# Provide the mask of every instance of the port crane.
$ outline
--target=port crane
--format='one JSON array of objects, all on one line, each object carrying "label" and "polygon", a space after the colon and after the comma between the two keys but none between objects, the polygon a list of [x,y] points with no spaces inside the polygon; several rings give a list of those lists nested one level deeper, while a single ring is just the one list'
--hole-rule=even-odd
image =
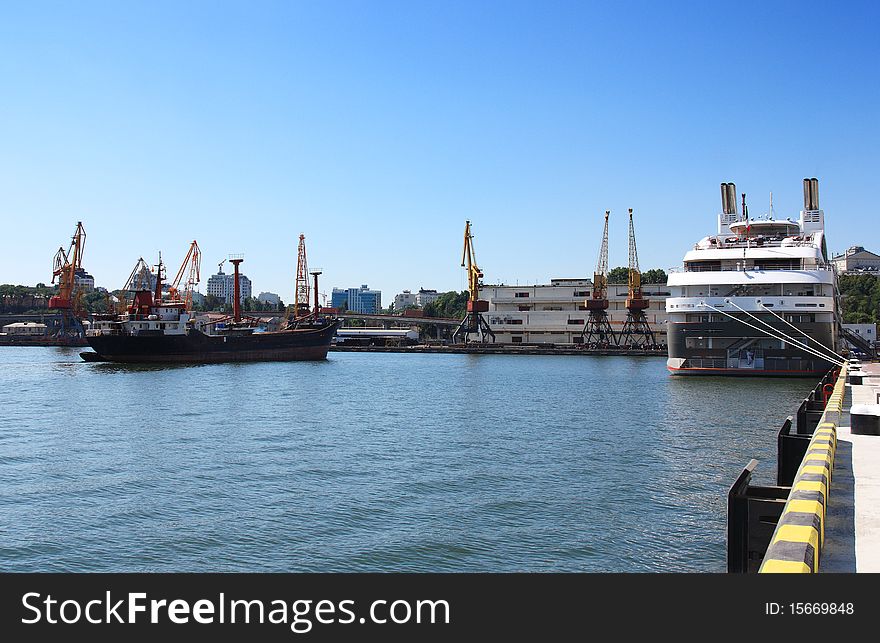
[{"label": "port crane", "polygon": [[608,263],[608,234],[610,210],[606,210],[604,217],[604,230],[596,268],[593,278],[593,290],[590,298],[585,301],[586,308],[589,312],[589,318],[582,334],[582,344],[586,349],[607,348],[618,345],[618,341],[612,329],[606,312],[609,306],[607,295]]},{"label": "port crane", "polygon": [[[131,307],[135,306],[135,300],[138,296],[138,292],[151,292],[153,278],[151,270],[149,266],[141,256],[136,263],[122,289],[121,299],[117,304],[117,313],[121,313],[129,308],[129,303],[125,300],[130,296],[132,299]],[[129,312],[134,312],[133,309]]]},{"label": "port crane", "polygon": [[82,314],[82,292],[75,289],[75,283],[76,275],[82,271],[82,262],[86,237],[85,231],[81,222],[77,222],[76,228],[69,247],[66,252],[63,246],[59,248],[54,257],[52,283],[58,278],[58,294],[50,297],[47,308],[58,311],[60,318],[59,334],[83,337],[85,333],[79,318]]},{"label": "port crane", "polygon": [[[193,293],[200,280],[200,270],[201,254],[197,241],[193,240],[190,246],[186,256],[169,288],[169,301],[176,303],[183,302],[186,311],[190,311],[192,307]],[[181,296],[180,289],[182,285],[183,289],[183,295]],[[183,281],[185,275],[187,281]]]},{"label": "port crane", "polygon": [[[310,316],[310,290],[305,239],[305,234],[299,234],[298,253],[295,283],[294,304],[286,306],[284,316],[281,322],[280,328],[289,328],[291,324],[305,319]],[[317,317],[318,310],[316,305],[314,313]],[[292,314],[294,320],[290,320]]]},{"label": "port crane", "polygon": [[644,297],[641,286],[641,273],[639,268],[633,219],[633,209],[629,208],[629,259],[628,282],[628,295],[626,300],[627,318],[620,336],[620,345],[631,348],[651,348],[656,345],[656,341],[647,319],[645,311],[649,307],[650,301]]},{"label": "port crane", "polygon": [[482,343],[488,335],[495,342],[495,335],[482,314],[489,311],[488,301],[479,299],[479,290],[482,283],[483,273],[478,266],[476,261],[470,220],[467,220],[464,235],[464,243],[461,266],[467,269],[468,281],[468,289],[469,295],[467,303],[466,315],[453,334],[453,342],[461,334],[464,338],[466,344],[471,334],[477,334]]},{"label": "port crane", "polygon": [[309,284],[305,240],[304,234],[299,234],[297,269],[295,287],[295,313],[297,318],[308,316],[310,312],[310,288]]}]

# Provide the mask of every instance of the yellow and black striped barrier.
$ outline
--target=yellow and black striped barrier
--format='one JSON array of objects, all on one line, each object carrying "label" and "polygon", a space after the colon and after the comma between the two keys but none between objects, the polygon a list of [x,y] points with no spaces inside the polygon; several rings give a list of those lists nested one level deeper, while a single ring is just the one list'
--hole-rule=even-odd
[{"label": "yellow and black striped barrier", "polygon": [[837,427],[843,408],[847,368],[845,364],[838,376],[819,424],[813,435],[803,460],[799,468],[781,515],[758,573],[817,573],[825,534],[825,521],[831,485],[835,451],[837,444]]}]

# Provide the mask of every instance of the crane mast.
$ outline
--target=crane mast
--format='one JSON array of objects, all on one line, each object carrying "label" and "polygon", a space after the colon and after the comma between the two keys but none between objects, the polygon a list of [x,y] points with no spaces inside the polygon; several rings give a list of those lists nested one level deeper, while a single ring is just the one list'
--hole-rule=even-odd
[{"label": "crane mast", "polygon": [[[604,227],[603,234],[597,266],[594,276],[592,299],[607,302],[607,286],[608,264],[608,233],[610,210],[606,210],[604,218]],[[607,308],[606,304],[603,308]]]},{"label": "crane mast", "polygon": [[633,209],[629,208],[629,248],[628,295],[626,300],[627,318],[621,333],[620,341],[621,345],[631,348],[651,348],[656,346],[656,340],[645,313],[651,303],[643,296],[633,220]]},{"label": "crane mast", "polygon": [[586,307],[589,312],[589,317],[581,337],[582,347],[591,349],[606,348],[617,345],[617,339],[612,329],[606,312],[609,306],[607,295],[608,255],[608,233],[610,210],[605,210],[604,227],[597,265],[593,278],[593,288],[591,296],[585,303]]},{"label": "crane mast", "polygon": [[479,291],[483,274],[476,261],[471,224],[469,220],[465,224],[464,237],[464,243],[461,264],[466,270],[468,278],[468,297],[466,315],[453,334],[453,341],[459,336],[463,336],[464,343],[468,343],[470,334],[478,334],[480,342],[484,342],[487,335],[495,342],[495,335],[481,313],[488,312],[489,306],[488,301],[479,299]]},{"label": "crane mast", "polygon": [[310,312],[310,287],[309,283],[305,239],[304,234],[300,234],[299,237],[297,267],[295,287],[295,314],[296,318],[307,317]]}]

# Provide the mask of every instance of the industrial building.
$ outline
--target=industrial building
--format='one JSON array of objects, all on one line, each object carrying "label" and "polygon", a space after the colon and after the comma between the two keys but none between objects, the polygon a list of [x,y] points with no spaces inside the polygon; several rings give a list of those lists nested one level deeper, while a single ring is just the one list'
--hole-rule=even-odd
[{"label": "industrial building", "polygon": [[43,336],[47,334],[47,325],[42,323],[28,322],[19,322],[6,325],[1,328],[4,335],[27,336]]},{"label": "industrial building", "polygon": [[[552,278],[549,284],[524,286],[496,285],[482,285],[478,297],[489,302],[489,310],[484,315],[498,342],[505,343],[545,343],[582,344],[582,334],[589,316],[586,301],[592,294],[592,281],[585,278]],[[669,293],[665,284],[642,284],[642,292],[649,303],[644,313],[660,344],[665,343],[666,319],[665,300]],[[628,313],[626,306],[629,290],[627,285],[607,285],[608,310],[607,315],[613,331],[622,331]]]}]

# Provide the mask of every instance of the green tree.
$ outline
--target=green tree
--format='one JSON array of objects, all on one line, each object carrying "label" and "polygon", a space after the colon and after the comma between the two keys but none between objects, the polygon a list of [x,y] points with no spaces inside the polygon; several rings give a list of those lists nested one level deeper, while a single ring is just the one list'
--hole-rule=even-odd
[{"label": "green tree", "polygon": [[841,313],[845,323],[877,323],[880,318],[880,277],[869,274],[861,275],[842,275],[839,280],[839,288],[841,295]]},{"label": "green tree", "polygon": [[649,284],[663,284],[667,282],[667,275],[664,270],[655,268],[647,271],[642,274],[642,283]]},{"label": "green tree", "polygon": [[424,307],[425,317],[436,317],[456,319],[463,318],[466,313],[466,308],[469,295],[468,291],[450,291],[441,294],[435,301],[428,304]]},{"label": "green tree", "polygon": [[608,283],[619,285],[628,283],[629,270],[625,267],[616,267],[608,271]]}]

